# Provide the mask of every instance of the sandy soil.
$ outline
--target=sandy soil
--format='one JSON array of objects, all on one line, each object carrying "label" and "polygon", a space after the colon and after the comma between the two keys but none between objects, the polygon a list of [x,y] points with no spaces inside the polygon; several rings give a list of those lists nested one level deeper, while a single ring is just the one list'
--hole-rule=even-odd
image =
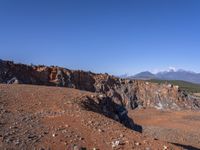
[{"label": "sandy soil", "polygon": [[200,129],[199,131],[200,123],[200,112],[196,111],[165,111],[153,109],[140,109],[136,110],[135,110],[128,112],[132,119],[133,117],[135,122],[142,126],[142,131],[145,135],[158,139],[170,142],[171,143],[177,143],[177,145],[181,146],[187,149],[200,149]]},{"label": "sandy soil", "polygon": [[124,149],[153,150],[180,149],[180,147],[164,142],[147,137],[144,135],[126,128],[121,124],[100,114],[86,110],[82,107],[81,102],[84,96],[94,94],[92,93],[72,89],[55,87],[35,86],[27,85],[6,85],[0,84],[0,149],[11,150],[11,149],[28,150],[75,150],[82,149],[97,150]]},{"label": "sandy soil", "polygon": [[200,97],[200,93],[194,93],[195,96]]}]

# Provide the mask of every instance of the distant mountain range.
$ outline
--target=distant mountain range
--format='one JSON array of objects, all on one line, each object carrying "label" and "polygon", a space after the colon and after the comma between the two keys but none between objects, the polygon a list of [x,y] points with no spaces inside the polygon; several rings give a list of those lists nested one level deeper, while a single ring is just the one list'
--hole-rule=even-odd
[{"label": "distant mountain range", "polygon": [[175,70],[171,70],[167,71],[159,72],[155,74],[152,73],[148,71],[142,72],[137,74],[133,76],[127,76],[126,78],[136,79],[147,80],[155,79],[162,80],[180,80],[189,82],[196,83],[200,84],[200,73],[190,72],[192,71],[186,71],[181,69],[176,71]]}]

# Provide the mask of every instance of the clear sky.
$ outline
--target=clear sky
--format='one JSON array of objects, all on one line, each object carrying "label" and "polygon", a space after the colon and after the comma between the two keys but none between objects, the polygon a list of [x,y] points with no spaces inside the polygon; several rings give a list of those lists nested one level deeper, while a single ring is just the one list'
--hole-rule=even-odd
[{"label": "clear sky", "polygon": [[142,71],[149,70],[153,71],[173,67],[200,72],[200,0],[0,0],[0,58],[23,63],[27,63],[51,65],[57,65],[72,69],[90,70],[94,72],[106,72],[117,75],[126,73],[133,74]]}]

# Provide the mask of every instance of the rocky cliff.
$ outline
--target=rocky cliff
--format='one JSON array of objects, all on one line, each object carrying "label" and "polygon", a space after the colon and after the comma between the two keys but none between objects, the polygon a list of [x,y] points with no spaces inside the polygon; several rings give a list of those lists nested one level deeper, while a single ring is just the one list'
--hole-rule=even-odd
[{"label": "rocky cliff", "polygon": [[48,67],[46,66],[37,66],[20,64],[16,64],[10,61],[4,61],[0,60],[0,83],[11,84],[28,84],[39,85],[56,86],[65,87],[94,92],[94,96],[89,97],[85,97],[85,100],[83,104],[86,108],[104,115],[120,122],[126,126],[126,127],[140,131],[140,127],[133,123],[132,119],[128,118],[128,109],[152,107],[159,109],[173,109],[177,110],[184,109],[193,109],[200,110],[200,100],[196,99],[185,92],[180,90],[179,87],[171,85],[150,83],[149,82],[133,80],[122,79],[111,76],[107,74],[95,74],[91,72],[86,72],[78,70],[71,70],[55,66]]},{"label": "rocky cliff", "polygon": [[95,74],[91,72],[86,72],[78,70],[71,70],[55,66],[48,67],[46,66],[35,66],[20,64],[16,64],[10,61],[0,61],[0,83],[15,83],[30,84],[39,85],[58,86],[74,88],[87,91],[99,93],[104,97],[108,97],[115,103],[128,109],[133,109],[143,107],[154,107],[158,109],[177,109],[175,110],[184,109],[200,109],[200,101],[192,96],[185,92],[180,90],[178,86],[169,85],[165,84],[159,84],[142,81],[122,79],[111,76],[107,74]]}]

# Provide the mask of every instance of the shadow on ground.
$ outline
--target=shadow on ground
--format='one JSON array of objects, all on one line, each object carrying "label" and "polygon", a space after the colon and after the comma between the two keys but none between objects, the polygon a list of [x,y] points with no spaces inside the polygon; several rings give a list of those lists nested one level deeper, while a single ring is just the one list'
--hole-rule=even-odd
[{"label": "shadow on ground", "polygon": [[135,123],[134,126],[134,130],[140,133],[142,133],[143,128],[142,127],[141,125]]},{"label": "shadow on ground", "polygon": [[185,145],[177,143],[170,143],[183,148],[186,150],[200,150],[200,148],[197,148],[189,145]]},{"label": "shadow on ground", "polygon": [[86,97],[81,103],[82,107],[85,109],[89,111],[93,111],[94,112],[99,113],[105,116],[121,123],[128,128],[136,131],[142,133],[142,126],[139,125],[134,123],[134,122],[128,115],[128,113],[126,109],[121,105],[114,103],[111,98],[107,97],[100,99],[99,98],[93,99],[89,97]]}]

